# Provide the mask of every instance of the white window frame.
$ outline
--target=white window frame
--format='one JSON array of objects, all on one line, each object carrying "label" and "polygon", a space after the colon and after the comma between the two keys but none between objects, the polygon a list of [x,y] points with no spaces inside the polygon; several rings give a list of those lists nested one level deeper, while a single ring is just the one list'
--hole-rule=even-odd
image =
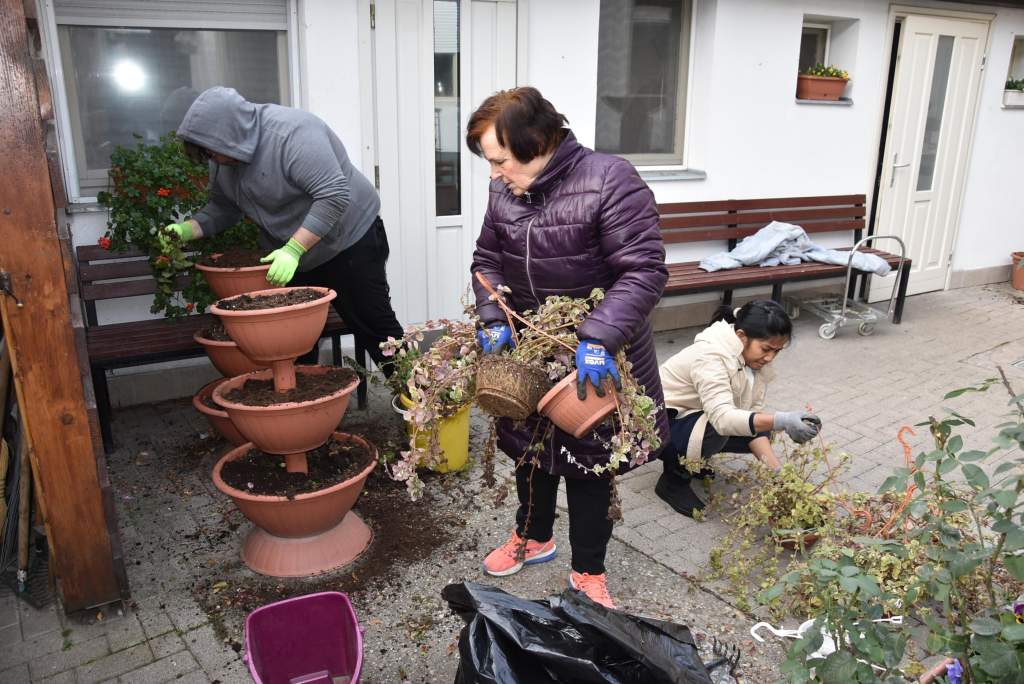
[{"label": "white window frame", "polygon": [[[690,132],[691,106],[690,89],[693,77],[695,17],[698,0],[678,0],[684,5],[680,33],[680,43],[678,73],[677,117],[675,123],[675,134],[680,141],[678,150],[668,154],[616,154],[633,164],[640,171],[680,171],[688,169],[688,144]],[[685,67],[681,61],[685,57]],[[595,124],[596,122],[596,102],[595,104]]]},{"label": "white window frame", "polygon": [[822,62],[825,66],[829,66],[831,34],[833,28],[831,24],[819,22],[803,22],[801,30],[801,41],[802,43],[803,29],[807,28],[823,30],[825,31],[825,45]]},{"label": "white window frame", "polygon": [[[69,211],[76,209],[86,209],[97,202],[96,196],[81,196],[74,143],[74,129],[71,119],[71,108],[68,98],[58,36],[58,24],[53,0],[37,0],[45,63],[53,97],[57,139],[62,163],[62,171],[69,204]],[[289,78],[289,100],[292,106],[302,106],[300,81],[297,6],[298,0],[287,0],[287,19],[286,38]],[[196,21],[179,21],[171,22],[132,20],[117,20],[117,26],[145,28],[177,28],[207,30],[219,29],[266,30],[266,26],[241,21],[219,22],[215,26]],[[111,22],[79,22],[74,25],[87,25],[108,26]]]}]

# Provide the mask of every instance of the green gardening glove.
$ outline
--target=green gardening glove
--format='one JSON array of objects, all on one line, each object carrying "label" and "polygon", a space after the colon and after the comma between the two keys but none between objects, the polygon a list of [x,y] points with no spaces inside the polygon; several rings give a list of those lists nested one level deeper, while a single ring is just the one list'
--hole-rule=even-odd
[{"label": "green gardening glove", "polygon": [[306,250],[297,240],[291,238],[284,246],[275,250],[265,257],[260,259],[260,263],[272,263],[266,278],[269,283],[279,287],[283,287],[292,280],[296,271],[301,257]]},{"label": "green gardening glove", "polygon": [[173,223],[166,226],[157,234],[157,240],[162,253],[166,254],[170,252],[175,243],[183,243],[189,241],[194,238],[192,224],[187,221],[180,223]]}]

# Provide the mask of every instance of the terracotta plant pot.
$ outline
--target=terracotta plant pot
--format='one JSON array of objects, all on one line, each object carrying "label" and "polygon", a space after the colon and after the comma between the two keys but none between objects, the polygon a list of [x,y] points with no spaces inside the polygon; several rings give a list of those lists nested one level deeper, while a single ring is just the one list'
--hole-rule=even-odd
[{"label": "terracotta plant pot", "polygon": [[848,80],[834,77],[826,77],[803,75],[798,75],[796,98],[807,100],[824,100],[835,101],[839,99],[845,90]]},{"label": "terracotta plant pot", "polygon": [[282,496],[256,495],[228,486],[220,476],[224,463],[243,457],[254,445],[248,443],[228,452],[214,466],[212,477],[216,487],[231,498],[239,509],[256,527],[247,536],[241,552],[242,559],[250,569],[260,574],[278,577],[294,577],[315,575],[339,568],[357,558],[371,541],[372,533],[366,524],[350,510],[358,498],[368,477],[377,463],[375,446],[358,436],[337,432],[333,436],[340,440],[350,439],[362,444],[375,455],[369,465],[355,477],[319,491],[299,494],[292,499]]},{"label": "terracotta plant pot", "polygon": [[[294,387],[294,373],[292,369],[292,360],[312,349],[319,339],[327,319],[330,303],[338,294],[329,288],[312,287],[302,289],[311,289],[323,293],[322,297],[314,301],[286,306],[250,311],[233,311],[222,308],[219,302],[211,307],[211,312],[220,318],[228,334],[248,358],[258,363],[271,366],[275,372],[275,386],[279,389],[289,389]],[[251,296],[282,293],[296,288],[276,288],[249,292]]]},{"label": "terracotta plant pot", "polygon": [[1011,277],[1011,283],[1014,288],[1018,290],[1024,290],[1024,262],[1024,251],[1020,252],[1013,252],[1011,255],[1012,266]]},{"label": "terracotta plant pot", "polygon": [[954,658],[946,658],[920,676],[919,681],[918,679],[919,684],[931,684],[937,680],[938,678],[947,674],[948,666],[954,662]]},{"label": "terracotta plant pot", "polygon": [[587,382],[587,396],[584,401],[580,401],[577,394],[577,375],[574,371],[561,380],[541,398],[537,406],[537,412],[551,420],[557,427],[578,439],[584,436],[608,417],[616,408],[615,388],[611,382],[605,381],[605,397],[599,397],[591,384]]},{"label": "terracotta plant pot", "polygon": [[203,347],[212,364],[224,377],[231,377],[266,368],[266,364],[258,364],[249,359],[238,347],[234,341],[222,341],[209,339],[202,336],[202,331],[197,331],[193,336],[194,340]]},{"label": "terracotta plant pot", "polygon": [[219,378],[202,387],[194,396],[192,400],[193,405],[196,410],[205,415],[212,429],[218,434],[236,446],[243,444],[247,441],[233,424],[225,411],[212,408],[206,405],[203,400],[211,396],[215,388],[227,380],[225,378]]},{"label": "terracotta plant pot", "polygon": [[[314,449],[325,443],[337,428],[347,408],[350,395],[360,383],[358,378],[342,389],[330,395],[311,401],[281,403],[269,406],[250,406],[229,401],[224,397],[232,390],[242,386],[247,379],[268,380],[273,376],[271,370],[263,370],[224,380],[213,392],[214,401],[224,408],[233,423],[241,434],[263,451],[274,454],[296,454]],[[296,366],[295,371],[300,374],[324,374],[332,368],[323,366]]]},{"label": "terracotta plant pot", "polygon": [[270,285],[266,279],[271,264],[246,267],[221,268],[197,263],[195,268],[202,273],[214,295],[219,299],[229,298],[240,294],[267,289]]},{"label": "terracotta plant pot", "polygon": [[521,420],[534,413],[539,400],[552,385],[543,371],[526,365],[506,356],[485,356],[478,369],[475,380],[475,402],[485,411],[491,415]]}]

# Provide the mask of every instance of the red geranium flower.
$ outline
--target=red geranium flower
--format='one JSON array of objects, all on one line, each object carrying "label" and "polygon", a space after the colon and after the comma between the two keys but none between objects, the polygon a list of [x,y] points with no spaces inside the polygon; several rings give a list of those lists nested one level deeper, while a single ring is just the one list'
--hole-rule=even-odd
[{"label": "red geranium flower", "polygon": [[111,241],[109,237],[104,236],[99,238],[98,243],[101,248],[105,250],[109,250],[111,245]]},{"label": "red geranium flower", "polygon": [[158,196],[163,197],[167,197],[171,195],[171,190],[168,188],[166,188],[160,187],[157,192]]},{"label": "red geranium flower", "polygon": [[157,257],[154,261],[155,265],[160,266],[164,266],[170,264],[170,259],[167,255],[162,255]]},{"label": "red geranium flower", "polygon": [[187,303],[185,307],[186,311],[191,312],[194,308],[194,304],[190,302],[188,303]]}]

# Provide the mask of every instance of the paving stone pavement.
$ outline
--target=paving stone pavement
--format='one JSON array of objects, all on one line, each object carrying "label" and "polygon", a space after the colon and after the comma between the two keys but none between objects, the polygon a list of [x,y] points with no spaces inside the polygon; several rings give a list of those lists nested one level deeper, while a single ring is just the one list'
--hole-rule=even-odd
[{"label": "paving stone pavement", "polygon": [[[56,606],[37,611],[0,588],[0,682],[115,682],[148,684],[162,682],[248,682],[237,641],[219,638],[216,627],[183,586],[182,579],[197,563],[214,562],[197,550],[192,558],[171,552],[169,539],[185,544],[208,534],[207,522],[224,520],[232,509],[204,478],[182,478],[176,489],[158,486],[136,489],[123,484],[147,477],[146,465],[164,432],[195,427],[195,415],[154,406],[133,408],[116,426],[124,446],[110,460],[117,463],[116,484],[122,537],[132,590],[132,602],[68,617]],[[796,320],[794,342],[777,358],[778,380],[769,388],[768,404],[771,409],[797,409],[809,405],[823,418],[823,437],[854,457],[845,483],[861,490],[875,490],[903,454],[894,436],[901,425],[916,423],[949,407],[977,420],[977,429],[964,431],[967,448],[985,448],[993,426],[1001,422],[1007,398],[1000,388],[943,402],[945,392],[994,376],[1000,364],[1020,393],[1024,390],[1024,369],[1010,364],[1024,358],[1024,299],[1002,284],[915,296],[908,299],[902,326],[880,324],[872,337],[860,337],[854,328],[843,329],[831,342],[817,338],[818,321],[807,314]],[[623,548],[677,573],[698,574],[725,525],[713,516],[699,523],[674,513],[652,493],[661,465],[652,462],[620,478],[620,489],[626,520],[613,531]],[[691,342],[698,328],[658,333],[657,348],[662,360]],[[912,441],[915,451],[926,447],[927,435],[920,432]]]}]

